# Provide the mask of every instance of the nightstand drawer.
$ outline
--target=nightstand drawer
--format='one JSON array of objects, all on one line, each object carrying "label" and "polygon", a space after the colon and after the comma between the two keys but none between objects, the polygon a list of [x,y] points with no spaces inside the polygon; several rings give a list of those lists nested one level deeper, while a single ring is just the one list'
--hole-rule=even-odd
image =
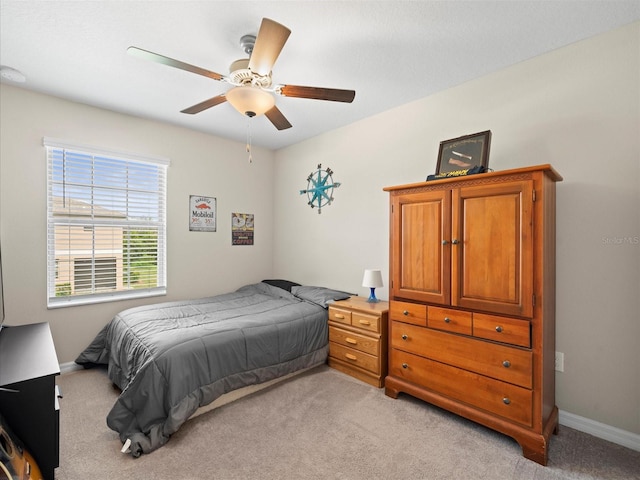
[{"label": "nightstand drawer", "polygon": [[329,310],[329,320],[347,325],[351,325],[351,311],[349,310],[341,309],[330,305]]},{"label": "nightstand drawer", "polygon": [[345,347],[336,343],[330,342],[329,347],[329,356],[346,363],[358,367],[376,374],[380,374],[380,363],[377,357],[359,351],[352,348]]},{"label": "nightstand drawer", "polygon": [[362,335],[330,326],[329,329],[329,341],[342,345],[346,347],[353,348],[372,355],[377,356],[380,354],[380,342],[379,338],[374,338]]},{"label": "nightstand drawer", "polygon": [[381,333],[380,316],[379,314],[370,314],[357,311],[351,311],[333,306],[329,306],[329,320],[334,322],[352,326],[361,329],[376,333]]},{"label": "nightstand drawer", "polygon": [[380,333],[380,316],[371,315],[358,312],[354,311],[352,314],[352,326],[376,333]]}]

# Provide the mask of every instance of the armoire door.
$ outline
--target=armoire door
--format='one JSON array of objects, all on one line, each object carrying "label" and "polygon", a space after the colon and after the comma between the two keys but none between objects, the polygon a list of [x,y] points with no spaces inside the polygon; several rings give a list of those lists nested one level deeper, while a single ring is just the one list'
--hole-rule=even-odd
[{"label": "armoire door", "polygon": [[533,313],[533,181],[526,180],[493,184],[463,187],[452,190],[452,243],[451,247],[452,269],[451,305],[460,307],[509,315],[531,317]]},{"label": "armoire door", "polygon": [[391,286],[392,296],[402,298],[447,305],[450,300],[450,249],[445,247],[450,237],[451,221],[451,190],[444,189],[397,196],[393,198],[392,205]]}]

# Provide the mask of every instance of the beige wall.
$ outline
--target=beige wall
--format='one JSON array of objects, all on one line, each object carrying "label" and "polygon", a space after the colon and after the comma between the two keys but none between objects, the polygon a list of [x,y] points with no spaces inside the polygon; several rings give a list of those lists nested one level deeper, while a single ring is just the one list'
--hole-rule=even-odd
[{"label": "beige wall", "polygon": [[[562,410],[632,432],[640,433],[640,157],[640,22],[618,30],[553,52],[277,152],[275,179],[275,227],[274,274],[300,282],[330,285],[365,295],[368,290],[360,286],[364,268],[380,267],[388,276],[388,199],[382,187],[420,181],[435,170],[439,141],[489,129],[493,132],[489,166],[497,170],[549,163],[565,178],[557,187],[557,350],[565,354],[565,372],[557,374],[557,406]],[[308,173],[319,163],[331,168],[342,185],[335,192],[335,202],[319,215],[307,206],[296,190],[305,186]],[[387,286],[378,290],[380,298],[388,298]],[[357,97],[355,101],[376,101]]]},{"label": "beige wall", "polygon": [[[50,322],[59,360],[64,363],[73,361],[104,324],[122,309],[146,303],[198,297],[221,293],[269,276],[272,270],[273,230],[272,191],[271,184],[274,152],[253,147],[253,164],[248,163],[245,145],[177,127],[145,120],[62,100],[2,84],[0,90],[0,215],[6,320],[9,325],[46,321]],[[166,296],[134,301],[124,301],[46,310],[46,158],[42,141],[44,136],[127,152],[171,158],[168,174],[167,245],[168,287]],[[217,233],[189,232],[189,194],[217,197]],[[231,216],[232,212],[255,214],[255,246],[231,246]]]},{"label": "beige wall", "polygon": [[[168,199],[169,300],[221,292],[270,275],[367,294],[360,285],[364,268],[380,267],[388,275],[388,201],[383,186],[420,181],[434,171],[439,141],[491,128],[493,137],[489,166],[497,170],[551,162],[566,179],[558,185],[557,349],[565,353],[565,373],[557,373],[557,403],[562,410],[635,433],[640,433],[640,245],[623,240],[640,236],[640,93],[640,23],[619,30],[587,40],[276,152],[254,149],[254,165],[248,166],[243,145],[183,129],[80,105],[2,85],[0,89],[0,214],[7,314],[9,323],[51,322],[60,361],[70,362],[114,313],[142,301],[46,310],[45,231],[46,222],[44,136],[170,158]],[[299,193],[318,163],[331,167],[342,186],[335,191],[335,202],[318,215]],[[218,197],[218,233],[187,232],[188,194]],[[256,214],[256,246],[230,247],[230,214],[236,212]],[[378,290],[378,297],[387,298],[387,287]],[[355,102],[376,100],[357,97]]]}]

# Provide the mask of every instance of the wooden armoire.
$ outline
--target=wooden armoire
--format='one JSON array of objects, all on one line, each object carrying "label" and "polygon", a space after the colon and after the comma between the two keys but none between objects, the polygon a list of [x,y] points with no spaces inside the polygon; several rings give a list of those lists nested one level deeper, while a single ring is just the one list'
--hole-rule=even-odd
[{"label": "wooden armoire", "polygon": [[555,184],[563,178],[549,164],[384,188],[390,195],[389,363],[384,392],[395,399],[402,391],[515,438],[522,448],[524,456],[543,465],[547,464],[549,436],[558,429],[558,413],[555,398]]}]

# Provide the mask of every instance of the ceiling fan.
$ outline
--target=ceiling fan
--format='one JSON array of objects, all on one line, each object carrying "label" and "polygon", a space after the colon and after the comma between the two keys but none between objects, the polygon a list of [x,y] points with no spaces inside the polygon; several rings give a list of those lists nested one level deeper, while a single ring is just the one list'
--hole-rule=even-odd
[{"label": "ceiling fan", "polygon": [[275,104],[274,94],[283,96],[351,103],[355,97],[355,91],[338,89],[279,84],[272,83],[272,69],[291,32],[288,28],[268,18],[263,18],[257,36],[246,35],[241,38],[240,44],[250,58],[238,60],[232,63],[229,75],[224,75],[145,50],[132,46],[127,49],[128,53],[134,56],[184,70],[235,86],[225,93],[213,97],[181,111],[187,114],[195,114],[228,101],[241,114],[252,117],[264,114],[278,130],[284,130],[292,126]]}]

